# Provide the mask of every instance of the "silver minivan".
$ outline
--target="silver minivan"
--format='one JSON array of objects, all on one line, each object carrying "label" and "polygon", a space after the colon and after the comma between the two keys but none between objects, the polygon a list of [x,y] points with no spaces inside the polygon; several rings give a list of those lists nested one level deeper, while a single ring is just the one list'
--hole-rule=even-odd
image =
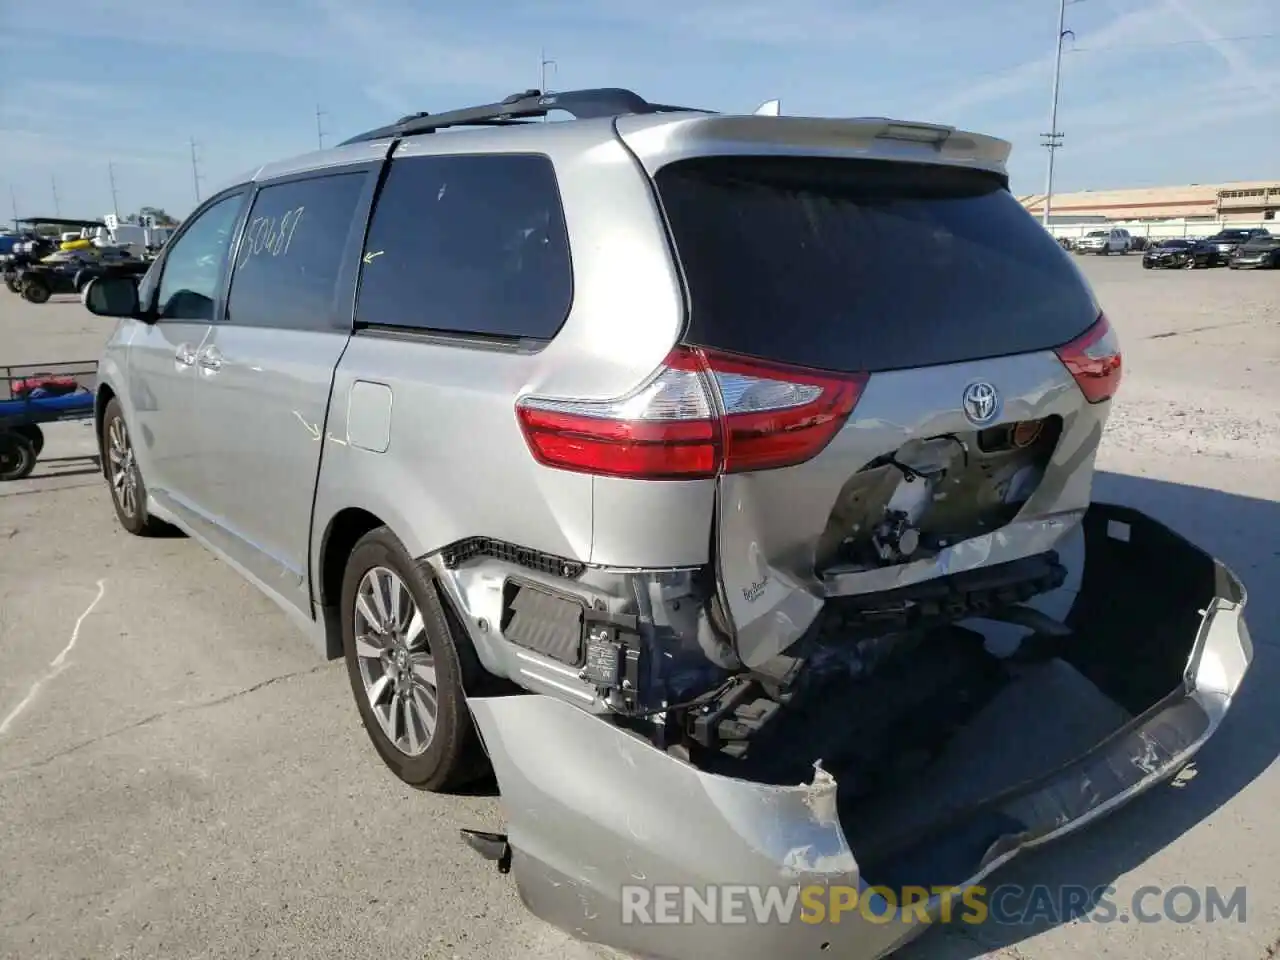
[{"label": "silver minivan", "polygon": [[888,120],[736,115],[652,104],[624,89],[542,95],[533,90],[484,107],[412,116],[323,152],[260,167],[199,205],[142,280],[96,279],[84,296],[90,311],[119,320],[101,359],[97,414],[106,477],[121,525],[139,536],[176,526],[270,595],[332,658],[344,657],[361,719],[381,759],[407,784],[449,790],[493,770],[509,817],[505,834],[467,833],[467,841],[513,874],[529,909],[578,936],[664,959],[884,954],[923,926],[846,917],[844,924],[660,924],[626,917],[638,885],[816,885],[824,890],[965,889],[1024,847],[1073,829],[1175,773],[1218,724],[1251,659],[1240,584],[1215,561],[1139,512],[1090,502],[1094,458],[1122,371],[1116,335],[1074,263],[1008,191],[1006,142],[944,126]]}]

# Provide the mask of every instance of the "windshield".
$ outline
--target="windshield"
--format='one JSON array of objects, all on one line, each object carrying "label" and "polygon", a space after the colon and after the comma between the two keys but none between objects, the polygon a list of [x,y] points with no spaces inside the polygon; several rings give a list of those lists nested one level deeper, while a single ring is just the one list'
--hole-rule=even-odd
[{"label": "windshield", "polygon": [[1105,237],[1109,236],[1108,231],[1092,231],[1087,234],[1088,237]]},{"label": "windshield", "polygon": [[1068,256],[995,176],[973,170],[857,159],[715,157],[677,162],[659,171],[656,182],[688,284],[690,303],[687,342],[811,367],[868,372],[957,362],[1049,349],[1074,339],[1097,319],[1092,296]]},{"label": "windshield", "polygon": [[1185,248],[1192,245],[1192,241],[1182,240],[1166,240],[1159,245],[1163,248]]}]

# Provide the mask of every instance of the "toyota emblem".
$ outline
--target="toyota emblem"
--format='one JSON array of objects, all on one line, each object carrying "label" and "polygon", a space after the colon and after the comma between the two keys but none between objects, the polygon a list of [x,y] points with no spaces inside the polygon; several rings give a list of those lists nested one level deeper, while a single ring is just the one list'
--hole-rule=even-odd
[{"label": "toyota emblem", "polygon": [[991,383],[984,381],[977,381],[966,386],[962,398],[962,407],[967,420],[978,426],[983,426],[992,422],[1000,412],[999,394]]}]

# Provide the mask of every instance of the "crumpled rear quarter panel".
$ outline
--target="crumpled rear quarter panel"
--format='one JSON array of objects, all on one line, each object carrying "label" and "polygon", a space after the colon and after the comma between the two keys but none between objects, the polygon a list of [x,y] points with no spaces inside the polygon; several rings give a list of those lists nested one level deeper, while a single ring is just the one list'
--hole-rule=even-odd
[{"label": "crumpled rear quarter panel", "polygon": [[[774,786],[705,773],[652,747],[648,742],[560,700],[535,694],[469,700],[498,779],[513,853],[512,870],[522,898],[532,912],[579,938],[662,960],[773,960],[779,957],[881,957],[922,932],[927,925],[901,913],[873,922],[858,912],[833,923],[738,924],[624,924],[621,893],[625,885],[749,884],[766,886],[851,885],[861,892],[884,879],[863,877],[836,814],[836,781],[821,771],[809,785]],[[978,846],[977,867],[960,888],[976,884],[1018,852],[1079,828],[1176,774],[1220,725],[1252,659],[1252,646],[1242,614],[1246,591],[1232,572],[1162,525],[1129,508],[1094,503],[1085,519],[1086,558],[1101,550],[1107,577],[1085,577],[1076,606],[1091,612],[1126,602],[1126,590],[1154,582],[1150,559],[1157,556],[1183,595],[1166,600],[1179,608],[1165,624],[1168,642],[1186,650],[1184,683],[1098,746],[1039,781],[993,797],[970,817],[976,823],[1005,824]],[[1123,582],[1126,558],[1143,559],[1146,570]],[[936,897],[929,906],[936,917],[941,906]]]}]

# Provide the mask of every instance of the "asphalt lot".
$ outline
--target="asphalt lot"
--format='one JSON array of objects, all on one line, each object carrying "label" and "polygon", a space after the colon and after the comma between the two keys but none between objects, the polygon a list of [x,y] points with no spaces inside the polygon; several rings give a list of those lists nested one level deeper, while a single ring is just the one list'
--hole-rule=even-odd
[{"label": "asphalt lot", "polygon": [[[187,539],[138,540],[119,531],[94,462],[90,428],[71,423],[53,428],[37,475],[0,488],[0,957],[173,957],[584,958],[602,955],[529,917],[508,881],[457,841],[458,827],[501,828],[499,803],[493,796],[438,797],[406,789],[382,768],[359,725],[342,663],[323,664],[271,603]],[[1015,861],[995,882],[1116,886],[1119,903],[1143,885],[1249,887],[1245,923],[1044,923],[939,929],[901,955],[912,960],[1045,959],[1083,955],[1137,958],[1269,958],[1280,949],[1280,767],[1280,714],[1273,704],[1280,668],[1280,273],[1147,272],[1130,256],[1080,260],[1123,341],[1129,371],[1100,456],[1095,495],[1145,508],[1217,554],[1253,589],[1247,613],[1257,647],[1254,667],[1231,717],[1179,785],[1162,788],[1087,831]],[[110,328],[69,297],[36,307],[0,290],[0,364],[94,357]]]}]

